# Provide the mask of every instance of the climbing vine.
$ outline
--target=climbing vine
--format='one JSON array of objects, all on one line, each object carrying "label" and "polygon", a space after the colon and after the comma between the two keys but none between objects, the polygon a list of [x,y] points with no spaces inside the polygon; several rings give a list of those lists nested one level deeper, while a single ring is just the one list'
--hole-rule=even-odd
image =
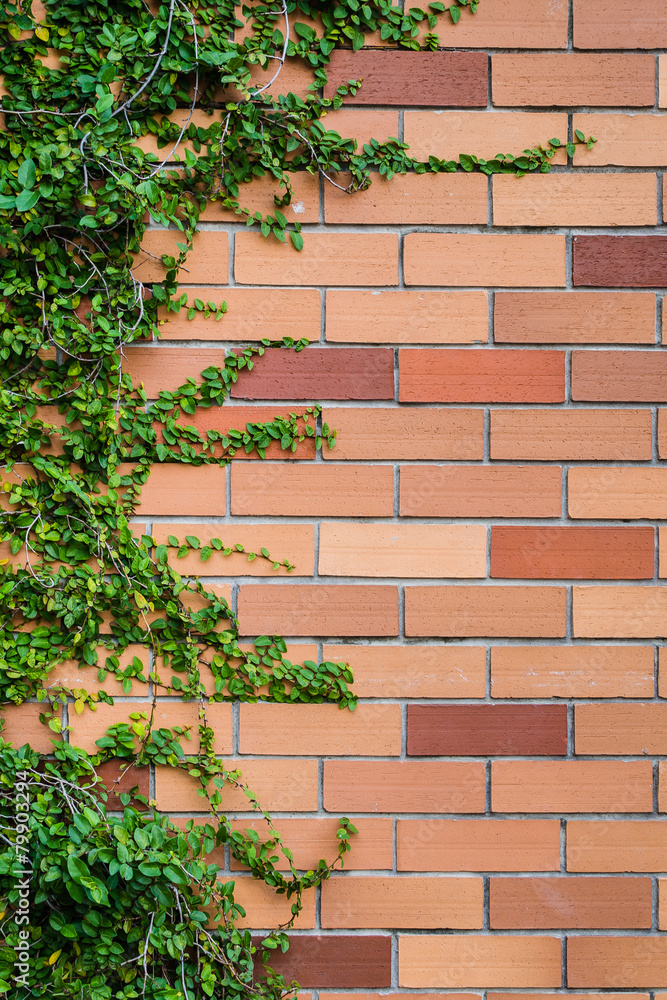
[{"label": "climbing vine", "polygon": [[[515,155],[415,161],[398,138],[358,146],[329,127],[330,117],[363,82],[350,79],[330,97],[322,96],[332,52],[343,44],[358,50],[370,34],[405,49],[437,49],[439,25],[476,14],[479,0],[456,0],[403,11],[386,0],[293,0],[239,7],[229,0],[170,0],[159,5],[138,0],[49,0],[43,6],[4,2],[0,14],[0,66],[4,127],[0,134],[0,445],[3,469],[0,500],[0,542],[6,550],[0,573],[0,703],[12,707],[36,699],[55,740],[50,754],[0,743],[0,893],[3,944],[0,948],[0,992],[14,1000],[30,995],[98,1000],[280,997],[290,986],[270,969],[269,953],[288,947],[287,932],[301,910],[303,893],[321,882],[344,857],[355,827],[341,819],[338,857],[304,874],[239,773],[227,771],[215,755],[209,705],[221,701],[330,702],[354,710],[351,673],[346,663],[292,663],[279,635],[239,643],[239,623],[227,601],[198,577],[179,571],[179,559],[197,551],[203,568],[213,554],[245,553],[227,525],[218,537],[170,536],[164,544],[132,525],[153,464],[222,465],[275,443],[290,452],[306,439],[333,448],[336,431],[322,424],[318,405],[234,430],[201,432],[187,421],[198,410],[223,405],[238,377],[266,350],[303,350],[306,341],[265,341],[235,351],[176,389],[150,398],[125,370],[126,345],[159,336],[162,317],[183,310],[225,320],[226,303],[187,299],[177,286],[203,210],[213,200],[268,237],[303,248],[301,226],[286,220],[294,173],[307,170],[351,193],[367,188],[375,175],[430,171],[545,172],[562,142],[555,138]],[[206,857],[220,847],[290,901],[290,917],[261,943],[267,965],[255,968],[256,946],[240,924],[233,886]],[[198,787],[208,820],[181,830],[136,791],[119,792],[140,766],[182,769]],[[111,679],[128,694],[139,681],[153,692],[144,710],[110,727],[91,755],[70,745],[61,721],[114,700],[104,686]],[[174,254],[162,256],[163,279],[144,284],[134,269],[148,224],[178,231]],[[234,828],[223,810],[224,789],[240,788],[267,823],[266,838]],[[178,694],[198,705],[197,732],[153,724],[160,694]],[[264,214],[245,207],[245,184],[265,175],[275,181],[274,209]],[[313,76],[307,98],[281,92],[281,72],[288,59],[306,64]],[[290,571],[289,553],[261,550],[244,555]],[[108,790],[97,770],[109,760],[119,763],[118,781]],[[59,667],[73,662],[81,671],[81,684],[59,680]]]}]

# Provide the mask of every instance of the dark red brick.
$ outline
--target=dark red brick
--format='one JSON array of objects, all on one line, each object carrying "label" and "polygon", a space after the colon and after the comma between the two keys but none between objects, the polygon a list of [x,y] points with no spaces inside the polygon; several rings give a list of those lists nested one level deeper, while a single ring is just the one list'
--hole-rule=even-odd
[{"label": "dark red brick", "polygon": [[667,401],[667,355],[661,351],[634,351],[605,350],[601,351],[574,351],[572,361],[572,399],[579,401],[658,402]]},{"label": "dark red brick", "polygon": [[[295,936],[291,935],[288,953],[272,952],[269,961],[271,968],[283,975],[288,983],[294,979],[304,988],[333,988],[337,989],[390,987],[391,983],[391,939],[388,935],[356,936],[352,935],[312,936]],[[261,965],[259,958],[255,966]]]},{"label": "dark red brick", "polygon": [[358,349],[348,350],[309,348],[299,353],[286,350],[268,350],[263,357],[256,360],[252,371],[242,371],[230,394],[235,398],[254,399],[302,399],[357,400],[394,399],[394,362],[392,349]]},{"label": "dark red brick", "polygon": [[325,97],[332,97],[337,87],[351,80],[364,80],[357,94],[344,100],[348,104],[450,107],[485,107],[487,103],[488,85],[488,56],[484,52],[420,51],[357,51],[336,50],[332,53],[331,64],[327,69],[329,82],[325,89]]},{"label": "dark red brick", "polygon": [[575,286],[620,287],[661,287],[667,285],[667,236],[653,235],[608,236],[603,235],[580,235],[573,238],[573,282]]},{"label": "dark red brick", "polygon": [[544,350],[493,350],[483,349],[406,349],[399,352],[399,399],[404,402],[563,402],[565,398],[565,352]]},{"label": "dark red brick", "polygon": [[108,800],[109,808],[118,808],[116,796],[122,793],[127,793],[136,786],[138,794],[149,797],[149,767],[132,767],[126,772],[118,783],[117,782],[120,772],[126,768],[128,762],[124,760],[113,759],[100,764],[95,770],[110,794]]},{"label": "dark red brick", "polygon": [[529,526],[493,526],[491,537],[491,576],[500,578],[545,579],[649,579],[654,576],[654,529],[649,527],[626,528]]},{"label": "dark red brick", "polygon": [[565,705],[408,705],[408,734],[407,753],[413,756],[540,756],[563,755],[567,752],[567,709]]}]

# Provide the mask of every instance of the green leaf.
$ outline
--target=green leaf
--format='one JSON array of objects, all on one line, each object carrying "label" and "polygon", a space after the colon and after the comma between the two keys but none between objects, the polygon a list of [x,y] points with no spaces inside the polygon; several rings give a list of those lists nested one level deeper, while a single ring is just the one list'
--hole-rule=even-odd
[{"label": "green leaf", "polygon": [[37,191],[25,190],[19,193],[16,198],[16,209],[20,212],[26,212],[32,209],[37,203],[39,199],[39,195]]},{"label": "green leaf", "polygon": [[304,243],[303,237],[300,233],[290,230],[290,237],[293,245],[297,251],[301,251],[303,249]]},{"label": "green leaf", "polygon": [[32,189],[36,180],[36,169],[35,162],[30,158],[26,158],[19,167],[17,178],[20,185],[25,189]]}]

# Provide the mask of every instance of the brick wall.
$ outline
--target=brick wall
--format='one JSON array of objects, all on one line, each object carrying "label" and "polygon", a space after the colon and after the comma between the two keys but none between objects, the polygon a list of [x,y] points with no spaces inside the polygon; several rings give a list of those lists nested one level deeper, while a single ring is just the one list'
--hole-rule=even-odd
[{"label": "brick wall", "polygon": [[[306,175],[297,178],[292,217],[304,223],[304,252],[265,241],[213,206],[207,212],[184,280],[230,305],[224,322],[172,320],[161,343],[128,350],[128,365],[153,394],[220,360],[228,341],[299,334],[315,343],[301,355],[271,352],[240,380],[225,412],[202,411],[199,426],[230,427],[321,401],[339,444],[319,457],[305,444],[290,461],[274,450],[263,464],[250,456],[228,468],[156,467],[139,512],[154,534],[217,534],[295,562],[290,580],[240,556],[210,558],[205,577],[231,594],[245,635],[282,632],[294,657],[346,659],[355,671],[361,703],[353,715],[329,706],[244,705],[217,709],[218,751],[236,760],[306,867],[334,850],[335,816],[349,814],[360,830],[346,868],[309,901],[282,969],[328,1000],[380,989],[403,1000],[409,990],[468,991],[502,1000],[503,991],[667,989],[667,836],[667,701],[665,552],[667,507],[667,364],[662,346],[662,287],[667,283],[667,236],[661,234],[667,144],[667,20],[664,0],[536,0],[481,0],[478,14],[442,31],[443,42],[462,50],[422,54],[378,49],[334,53],[331,80],[363,75],[366,84],[330,124],[358,138],[400,136],[418,156],[509,153],[579,128],[599,141],[568,168],[562,153],[548,176],[407,175],[350,198]],[[237,882],[250,927],[270,927],[288,908],[241,872]],[[182,778],[157,771],[152,789],[160,806],[183,819],[202,803]],[[73,740],[91,748],[104,724],[127,715],[141,690],[115,708],[76,718]],[[251,208],[269,206],[272,190],[260,182],[247,193]],[[161,718],[182,722],[188,710],[164,698]],[[17,731],[30,725],[28,706],[8,719]],[[307,81],[288,66],[281,80],[301,90]],[[168,239],[156,230],[146,240],[152,253],[163,250]],[[156,263],[147,257],[137,272],[149,281]]]}]

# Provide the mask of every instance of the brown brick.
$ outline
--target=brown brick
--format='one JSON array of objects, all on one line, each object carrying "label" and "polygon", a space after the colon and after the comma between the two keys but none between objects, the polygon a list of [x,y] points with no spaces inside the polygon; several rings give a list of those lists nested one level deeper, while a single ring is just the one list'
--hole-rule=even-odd
[{"label": "brown brick", "polygon": [[484,418],[482,409],[447,408],[434,406],[426,408],[402,406],[398,408],[373,408],[325,407],[322,420],[338,431],[334,451],[325,447],[322,454],[325,459],[341,460],[390,459],[408,460],[479,459],[483,458]]},{"label": "brown brick", "polygon": [[[325,219],[326,223],[343,224],[402,225],[411,224],[454,225],[487,224],[487,179],[482,173],[427,173],[423,174],[409,173],[395,175],[390,181],[374,175],[373,183],[367,190],[351,195],[331,185],[325,185]],[[337,178],[340,186],[348,186],[351,176],[346,174]]]},{"label": "brown brick", "polygon": [[485,695],[486,663],[485,649],[481,646],[419,645],[398,646],[388,645],[341,645],[324,645],[323,658],[331,661],[348,663],[354,674],[353,690],[360,697],[477,698]]},{"label": "brown brick", "polygon": [[[314,869],[322,858],[330,860],[336,857],[340,842],[336,835],[339,828],[338,818],[286,818],[282,817],[276,822],[285,843],[293,853],[295,866],[302,870]],[[345,856],[345,870],[391,870],[393,863],[393,819],[384,817],[356,817],[354,824],[358,831],[352,838],[353,851]],[[270,832],[267,823],[260,817],[233,821],[232,826],[242,832],[249,828],[257,832],[262,842],[269,840]],[[231,870],[238,870],[244,867],[232,859]],[[287,862],[281,858],[276,867],[287,869]]]},{"label": "brown brick", "polygon": [[[567,116],[563,113],[552,113],[481,111],[466,112],[458,111],[406,111],[404,115],[404,140],[410,147],[410,155],[425,162],[431,154],[442,159],[453,159],[463,152],[491,160],[501,151],[515,155],[539,142],[545,143],[549,138],[560,137],[564,142],[567,132]],[[552,163],[566,163],[565,151],[556,153]],[[514,34],[513,48],[522,34],[522,29]]]},{"label": "brown brick", "polygon": [[661,586],[627,586],[599,587],[573,587],[573,610],[574,636],[586,638],[659,638],[665,635],[665,616],[667,612],[667,589]]},{"label": "brown brick", "polygon": [[566,589],[561,587],[501,586],[490,587],[478,585],[468,586],[450,585],[442,587],[407,587],[405,591],[405,631],[407,636],[512,637],[561,637],[565,636],[566,602]]},{"label": "brown brick", "polygon": [[433,929],[451,928],[470,929],[481,928],[483,923],[483,884],[481,878],[458,878],[448,879],[411,876],[396,878],[360,877],[342,878],[333,876],[322,888],[321,919],[323,928],[410,928]]},{"label": "brown brick", "polygon": [[651,413],[647,410],[613,409],[578,409],[552,410],[531,408],[524,410],[492,410],[490,428],[490,454],[492,459],[559,461],[567,460],[620,461],[624,460],[647,461],[652,457]]},{"label": "brown brick", "polygon": [[495,294],[494,315],[494,340],[498,343],[530,343],[541,344],[564,343],[580,344],[584,343],[653,344],[655,340],[655,295],[651,293],[605,293],[568,291],[564,292],[533,292],[529,293],[499,292]]},{"label": "brown brick", "polygon": [[517,987],[556,987],[561,985],[561,942],[559,938],[539,936],[508,936],[439,934],[415,936],[403,934],[399,938],[399,984],[410,988],[429,987]]},{"label": "brown brick", "polygon": [[453,107],[485,107],[487,103],[487,74],[488,58],[486,53],[441,51],[436,52],[382,51],[363,50],[356,53],[338,49],[332,53],[330,66],[327,71],[329,80],[324,92],[326,97],[333,97],[336,88],[349,80],[363,79],[362,85],[355,97],[347,96],[346,104]]},{"label": "brown brick", "polygon": [[485,809],[485,782],[483,762],[351,761],[324,761],[324,809],[329,812],[340,811],[382,813],[414,812],[425,813],[483,813]]},{"label": "brown brick", "polygon": [[[228,236],[226,232],[214,231],[199,231],[194,238],[193,247],[180,274],[182,278],[193,284],[203,284],[224,285],[228,283],[229,276],[228,253]],[[177,258],[180,252],[176,244],[186,242],[182,232],[175,230],[146,230],[142,240],[142,250],[138,255],[132,269],[134,276],[144,283],[159,282],[165,279],[166,271],[160,259],[163,253]]]},{"label": "brown brick", "polygon": [[283,584],[279,587],[266,587],[246,584],[241,587],[239,598],[239,615],[242,633],[246,635],[266,634],[348,636],[389,636],[398,634],[398,595],[396,587],[386,586],[322,585],[316,586]]},{"label": "brown brick", "polygon": [[608,165],[631,166],[660,166],[666,162],[667,152],[667,120],[662,116],[651,114],[592,113],[573,115],[573,128],[582,131],[587,136],[592,135],[598,140],[590,150],[580,146],[573,161],[575,166],[604,166]]},{"label": "brown brick", "polygon": [[667,939],[663,936],[640,936],[624,937],[583,936],[568,938],[568,950],[567,981],[570,988],[586,987],[603,988],[645,987],[652,988],[657,984],[667,983]]},{"label": "brown brick", "polygon": [[617,820],[591,821],[569,820],[567,824],[567,870],[574,872],[644,872],[651,873],[664,870],[665,852],[667,848],[667,824],[658,820]]},{"label": "brown brick", "polygon": [[307,755],[398,756],[401,752],[401,710],[398,704],[361,704],[353,713],[341,711],[336,704],[271,704],[261,703],[240,705],[240,731],[239,752],[243,754],[262,755],[279,755],[287,752],[291,755]]},{"label": "brown brick", "polygon": [[579,401],[658,402],[667,401],[667,357],[659,351],[574,351],[572,357],[572,398]]},{"label": "brown brick", "polygon": [[572,518],[622,519],[627,520],[640,518],[655,519],[667,518],[667,470],[660,468],[644,468],[592,467],[578,466],[570,469],[568,473],[569,513]]},{"label": "brown brick", "polygon": [[394,399],[394,366],[393,351],[384,348],[345,349],[310,348],[300,354],[290,350],[270,350],[254,362],[253,370],[241,372],[231,391],[232,397],[247,399],[312,399],[316,398],[339,399]]},{"label": "brown brick", "polygon": [[397,820],[397,866],[399,871],[557,871],[560,867],[560,823],[556,820],[499,820],[486,819],[443,819]]},{"label": "brown brick", "polygon": [[644,49],[667,48],[667,15],[661,0],[648,0],[638,9],[632,0],[602,0],[594,6],[584,0],[574,0],[574,45],[578,48],[601,49]]},{"label": "brown brick", "polygon": [[204,318],[204,314],[198,313],[189,321],[185,307],[178,313],[162,311],[161,336],[162,340],[255,341],[266,337],[277,341],[287,336],[294,336],[294,315],[299,317],[299,337],[317,341],[320,337],[321,315],[320,293],[315,289],[276,289],[247,288],[205,289],[181,285],[178,294],[187,293],[189,302],[199,298],[219,304],[224,300],[228,310],[219,322],[214,317]]},{"label": "brown brick", "polygon": [[[314,571],[314,529],[312,525],[300,524],[287,525],[267,524],[208,525],[158,522],[153,526],[153,536],[157,544],[166,544],[170,534],[183,541],[188,534],[200,538],[203,547],[213,537],[220,536],[224,546],[233,550],[227,557],[222,551],[213,549],[212,554],[204,563],[201,559],[201,550],[189,550],[185,556],[177,558],[175,552],[170,553],[170,563],[182,574],[213,576],[262,576],[289,575],[286,567],[274,571],[272,564],[263,559],[248,560],[247,553],[259,553],[264,546],[274,559],[281,562],[286,559],[295,566],[290,576],[311,576]],[[235,551],[236,543],[244,545],[245,552]]]},{"label": "brown brick", "polygon": [[651,697],[654,689],[653,648],[648,646],[591,646],[497,646],[491,650],[491,695],[497,698],[554,698]]},{"label": "brown brick", "polygon": [[[244,759],[227,760],[222,763],[226,769],[241,772],[241,781],[256,794],[264,809],[275,811],[281,810],[292,812],[316,811],[318,807],[318,762],[314,759],[283,759],[273,760],[265,758],[261,760]],[[183,771],[166,767],[156,767],[156,800],[159,809],[166,812],[208,812],[207,800],[197,795],[198,782]],[[229,811],[248,811],[248,800],[242,791],[227,784],[222,791],[222,810]]]},{"label": "brown brick", "polygon": [[588,579],[651,579],[654,574],[654,556],[655,536],[653,528],[626,528],[532,527],[496,526],[491,529],[491,576],[503,578]]},{"label": "brown brick", "polygon": [[569,761],[492,761],[492,811],[497,812],[562,813],[584,812],[589,813],[631,813],[652,811],[652,766],[650,761],[624,762],[567,760]]},{"label": "brown brick", "polygon": [[495,929],[618,928],[649,928],[652,922],[652,891],[651,880],[646,878],[581,878],[555,877],[544,878],[523,877],[519,878],[491,878],[490,883],[490,928]]},{"label": "brown brick", "polygon": [[567,751],[567,707],[563,705],[412,705],[408,706],[407,753],[414,756],[545,756],[564,755]]},{"label": "brown brick", "polygon": [[420,578],[482,578],[486,576],[486,527],[480,525],[356,524],[328,522],[320,526],[319,573],[325,576],[391,577]]},{"label": "brown brick", "polygon": [[655,225],[657,221],[656,175],[647,173],[580,174],[552,173],[545,177],[538,173],[519,178],[511,175],[495,175],[492,183],[493,205],[493,225],[500,226],[615,226]]},{"label": "brown brick", "polygon": [[398,285],[398,235],[389,233],[366,234],[333,232],[305,234],[303,251],[298,252],[290,245],[267,239],[256,233],[245,232],[237,234],[235,244],[235,280],[242,284],[291,285]]},{"label": "brown brick", "polygon": [[487,293],[482,291],[463,291],[401,290],[394,291],[344,290],[328,290],[326,301],[326,341],[360,343],[399,343],[433,344],[486,343],[488,336],[488,308]]},{"label": "brown brick", "polygon": [[[5,742],[13,744],[17,748],[27,744],[35,751],[42,754],[53,752],[53,741],[60,742],[62,738],[58,733],[54,732],[46,725],[40,722],[39,715],[45,712],[45,704],[24,703],[20,705],[2,705],[2,738]],[[56,708],[55,715],[57,719],[61,718],[61,708]]]},{"label": "brown brick", "polygon": [[656,235],[611,236],[603,235],[578,235],[573,238],[573,281],[575,286],[658,287],[667,285],[667,237]]},{"label": "brown brick", "polygon": [[632,107],[653,106],[655,97],[655,63],[652,56],[643,54],[533,53],[527,54],[495,54],[492,58],[492,81],[493,103],[498,106],[595,106],[610,107],[628,106]]},{"label": "brown brick", "polygon": [[553,466],[414,466],[401,467],[401,515],[411,517],[552,517],[561,515],[561,469]]},{"label": "brown brick", "polygon": [[575,710],[575,753],[587,755],[663,755],[667,753],[667,704],[650,703],[646,704],[628,703],[629,704],[576,705]]},{"label": "brown brick", "polygon": [[295,978],[301,986],[320,988],[335,987],[339,989],[356,988],[390,987],[391,983],[391,935],[386,935],[310,935],[306,936],[291,936],[289,951],[283,955],[278,951],[271,951],[270,965],[289,982]]},{"label": "brown brick", "polygon": [[404,260],[405,284],[413,285],[469,286],[472,279],[480,286],[528,287],[537,285],[564,286],[566,282],[565,259],[565,237],[557,234],[514,234],[408,233],[404,239]]},{"label": "brown brick", "polygon": [[563,352],[514,350],[495,351],[487,348],[474,349],[404,349],[399,352],[399,399],[403,402],[563,402],[565,398],[565,356]]},{"label": "brown brick", "polygon": [[278,466],[258,463],[250,465],[238,463],[232,469],[232,514],[247,515],[264,514],[276,516],[388,516],[393,515],[393,470],[390,466],[314,465],[300,465]]}]

